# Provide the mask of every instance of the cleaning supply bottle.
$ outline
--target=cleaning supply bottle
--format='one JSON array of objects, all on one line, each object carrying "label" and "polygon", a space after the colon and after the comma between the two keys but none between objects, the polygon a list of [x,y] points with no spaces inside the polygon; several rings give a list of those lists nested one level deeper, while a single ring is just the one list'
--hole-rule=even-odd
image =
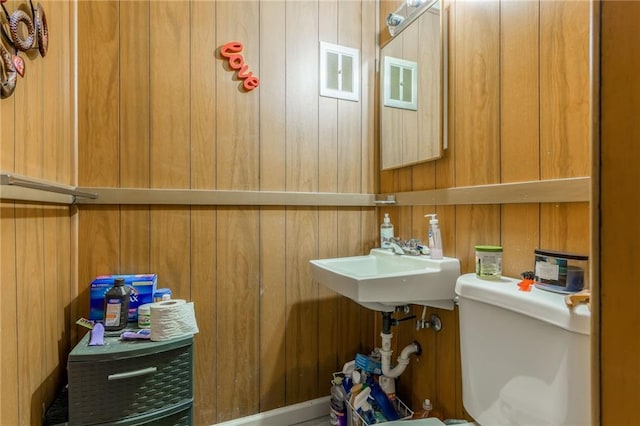
[{"label": "cleaning supply bottle", "polygon": [[437,214],[425,214],[424,217],[430,217],[429,225],[429,246],[431,253],[431,259],[443,259],[443,252],[441,232],[439,226],[439,222],[437,218]]},{"label": "cleaning supply bottle", "polygon": [[377,405],[384,416],[388,421],[394,421],[400,419],[400,417],[398,413],[386,394],[379,385],[378,383],[372,382],[370,385],[370,393],[371,397],[375,400]]},{"label": "cleaning supply bottle", "polygon": [[389,214],[385,213],[383,221],[380,228],[380,234],[381,248],[391,248],[391,241],[394,237],[394,227],[392,223],[391,225]]},{"label": "cleaning supply bottle", "polygon": [[330,424],[333,426],[347,426],[347,408],[346,403],[347,397],[342,385],[342,377],[337,377],[333,380],[334,384],[331,389],[330,406]]},{"label": "cleaning supply bottle", "polygon": [[415,419],[424,418],[428,418],[430,413],[433,409],[433,405],[429,399],[424,399],[423,403],[422,404],[422,410],[416,411],[414,413],[413,418]]},{"label": "cleaning supply bottle", "polygon": [[124,329],[127,325],[130,300],[130,295],[131,289],[125,285],[125,280],[122,278],[116,278],[114,282],[114,286],[109,289],[105,294],[104,303],[104,327],[105,331],[116,331]]}]

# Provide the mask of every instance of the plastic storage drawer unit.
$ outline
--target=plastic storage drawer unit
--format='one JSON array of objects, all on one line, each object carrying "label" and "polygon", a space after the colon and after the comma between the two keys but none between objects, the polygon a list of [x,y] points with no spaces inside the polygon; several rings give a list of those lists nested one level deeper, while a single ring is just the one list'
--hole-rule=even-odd
[{"label": "plastic storage drawer unit", "polygon": [[162,342],[140,341],[122,341],[117,337],[105,337],[105,346],[88,346],[89,334],[87,334],[69,354],[68,362],[69,398],[69,425],[101,425],[108,424],[131,425],[192,425],[193,387],[193,336],[188,336]]}]

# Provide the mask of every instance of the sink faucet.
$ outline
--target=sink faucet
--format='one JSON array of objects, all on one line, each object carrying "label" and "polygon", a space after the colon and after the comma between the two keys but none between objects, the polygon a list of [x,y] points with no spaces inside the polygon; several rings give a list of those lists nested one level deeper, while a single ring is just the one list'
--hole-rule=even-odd
[{"label": "sink faucet", "polygon": [[409,255],[418,256],[424,253],[424,247],[422,246],[422,242],[416,239],[411,239],[405,242],[397,238],[393,238],[387,241],[395,254],[402,255]]},{"label": "sink faucet", "polygon": [[389,241],[388,242],[388,243],[395,254],[402,255],[406,254],[405,253],[404,250],[398,243],[393,240]]}]

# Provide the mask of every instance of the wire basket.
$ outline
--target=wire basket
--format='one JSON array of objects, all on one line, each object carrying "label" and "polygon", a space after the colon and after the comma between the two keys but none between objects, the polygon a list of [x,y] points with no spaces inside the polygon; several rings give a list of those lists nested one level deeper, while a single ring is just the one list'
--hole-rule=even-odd
[{"label": "wire basket", "polygon": [[[368,426],[370,425],[365,419],[361,417],[349,402],[347,400],[347,426]],[[396,397],[396,398],[391,401],[396,411],[400,417],[400,420],[411,419],[414,413],[414,412],[405,405],[400,399]],[[380,421],[377,423],[385,423]]]}]

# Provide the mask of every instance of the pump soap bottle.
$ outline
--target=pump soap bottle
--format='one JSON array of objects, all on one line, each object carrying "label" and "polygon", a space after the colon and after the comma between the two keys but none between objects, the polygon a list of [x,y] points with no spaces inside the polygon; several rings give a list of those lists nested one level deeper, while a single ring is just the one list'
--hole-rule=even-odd
[{"label": "pump soap bottle", "polygon": [[431,217],[429,224],[429,246],[431,253],[431,259],[443,259],[443,252],[441,232],[439,226],[439,222],[437,218],[437,214],[425,214],[424,217]]},{"label": "pump soap bottle", "polygon": [[381,248],[392,248],[391,241],[394,237],[394,227],[392,223],[391,225],[389,214],[385,213],[383,222],[380,228],[380,236]]},{"label": "pump soap bottle", "polygon": [[131,289],[125,285],[125,280],[122,278],[116,278],[114,282],[114,286],[109,289],[105,294],[104,303],[104,327],[105,331],[116,331],[124,329],[127,325],[130,300],[130,295]]}]

